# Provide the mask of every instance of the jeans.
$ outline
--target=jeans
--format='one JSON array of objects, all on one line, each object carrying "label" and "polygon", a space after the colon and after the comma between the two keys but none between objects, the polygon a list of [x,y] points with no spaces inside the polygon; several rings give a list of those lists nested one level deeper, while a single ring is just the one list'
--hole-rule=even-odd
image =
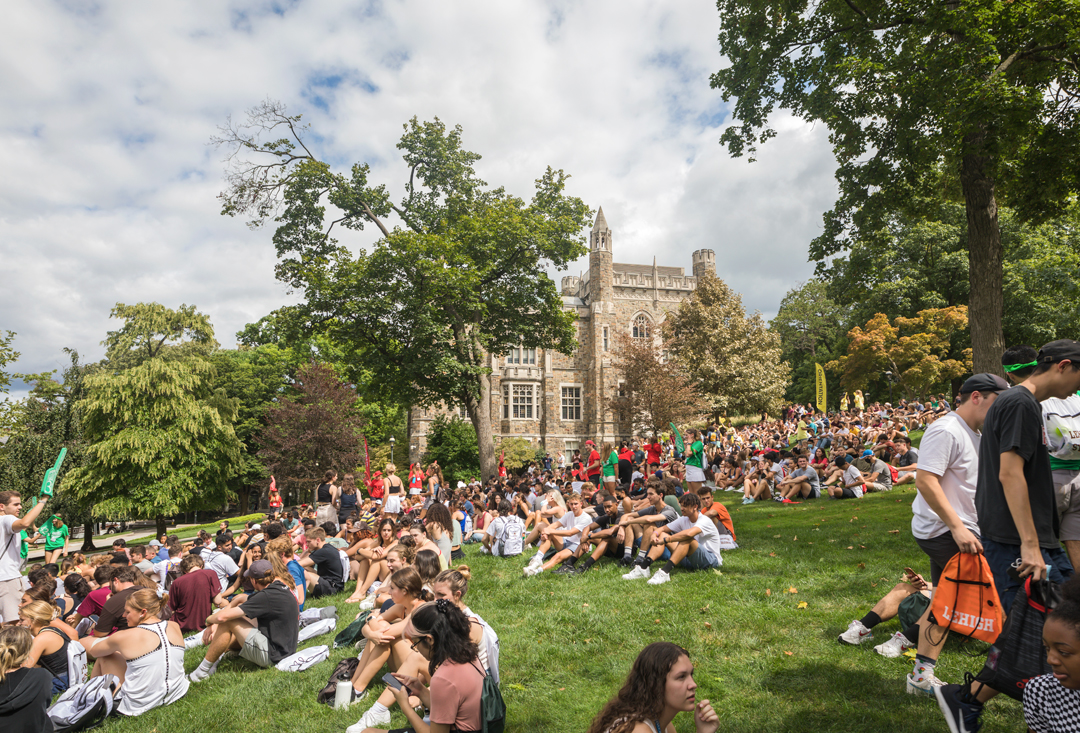
[{"label": "jeans", "polygon": [[[1005,544],[983,538],[981,541],[987,562],[993,574],[994,581],[1003,610],[1008,614],[1017,591],[1023,584],[1023,580],[1015,580],[1007,573],[1014,561],[1021,557],[1021,546]],[[1073,568],[1065,552],[1060,547],[1049,550],[1041,547],[1042,558],[1050,566],[1049,579],[1060,585],[1073,575]]]}]

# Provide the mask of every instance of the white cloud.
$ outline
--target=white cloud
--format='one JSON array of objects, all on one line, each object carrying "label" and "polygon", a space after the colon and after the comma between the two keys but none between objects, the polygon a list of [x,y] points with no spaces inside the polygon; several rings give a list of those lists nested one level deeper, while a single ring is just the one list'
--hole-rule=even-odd
[{"label": "white cloud", "polygon": [[66,345],[96,360],[114,302],[190,303],[212,316],[220,342],[231,345],[235,331],[291,299],[274,275],[271,230],[248,231],[240,220],[221,217],[216,196],[222,185],[222,154],[207,144],[216,127],[267,97],[282,101],[312,124],[321,153],[342,166],[361,159],[372,163],[373,176],[399,191],[404,175],[395,146],[403,123],[414,115],[464,126],[466,146],[485,156],[478,166],[482,178],[526,197],[547,164],[572,173],[570,191],[604,210],[615,233],[615,260],[690,266],[690,251],[707,246],[717,251],[719,273],[744,294],[745,305],[772,315],[786,290],[813,272],[805,253],[836,193],[826,132],[778,117],[781,136],[763,147],[757,163],[729,158],[718,142],[727,111],[707,79],[722,64],[717,47],[718,18],[711,3],[650,3],[643,0],[458,2],[407,0],[343,4],[331,2],[74,3],[13,0],[6,8],[6,42],[0,48],[0,166],[0,244],[5,286],[0,292],[0,328],[15,330],[22,357],[13,369],[27,372],[62,367]]}]

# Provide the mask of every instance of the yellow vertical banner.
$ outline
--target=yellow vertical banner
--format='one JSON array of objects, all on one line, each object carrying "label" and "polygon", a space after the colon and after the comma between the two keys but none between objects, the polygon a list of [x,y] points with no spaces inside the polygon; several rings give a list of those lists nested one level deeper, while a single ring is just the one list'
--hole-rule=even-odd
[{"label": "yellow vertical banner", "polygon": [[819,364],[815,364],[816,370],[816,404],[818,409],[824,413],[826,410],[826,379],[823,367]]}]

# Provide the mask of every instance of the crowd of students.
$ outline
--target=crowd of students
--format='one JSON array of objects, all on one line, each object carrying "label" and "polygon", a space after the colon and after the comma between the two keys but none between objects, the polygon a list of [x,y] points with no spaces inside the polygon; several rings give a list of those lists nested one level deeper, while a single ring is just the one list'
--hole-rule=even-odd
[{"label": "crowd of students", "polygon": [[[677,569],[687,572],[720,567],[724,552],[737,549],[734,523],[713,492],[742,492],[744,503],[848,499],[910,483],[918,489],[911,532],[929,562],[929,582],[914,570],[838,639],[854,646],[873,638],[874,628],[896,616],[906,597],[932,593],[949,558],[958,553],[984,553],[1006,610],[1025,576],[1064,583],[1064,602],[1050,615],[1044,634],[1054,674],[1031,682],[1023,704],[1033,731],[1078,730],[1080,706],[1080,581],[1069,580],[1080,543],[1080,396],[1080,344],[1069,341],[1007,351],[1002,360],[1016,387],[991,374],[966,379],[955,401],[863,405],[827,415],[797,404],[776,419],[738,427],[724,421],[686,431],[682,451],[671,437],[594,446],[533,463],[519,473],[449,486],[439,465],[412,466],[403,480],[390,463],[361,489],[329,470],[310,505],[286,509],[274,490],[269,518],[233,534],[225,521],[215,535],[203,531],[187,544],[167,534],[141,547],[116,540],[112,552],[90,557],[65,551],[23,575],[25,543],[33,539],[43,499],[23,513],[19,494],[0,492],[0,717],[7,730],[49,730],[43,707],[71,684],[80,649],[92,663],[92,675],[117,677],[117,714],[134,715],[175,702],[213,674],[228,652],[259,668],[274,666],[297,652],[304,606],[354,587],[345,602],[358,603],[362,649],[346,684],[344,704],[366,706],[350,733],[387,729],[396,704],[416,731],[481,730],[481,695],[486,677],[498,681],[498,636],[466,603],[471,571],[459,563],[465,544],[480,543],[479,552],[509,558],[535,551],[522,568],[523,576],[584,574],[603,560],[628,568],[622,579],[669,583]],[[698,733],[714,733],[720,722],[708,701],[697,701],[689,655],[675,644],[657,643],[642,650],[624,686],[589,728],[596,733],[671,732],[679,711],[693,712]],[[875,649],[888,657],[918,651],[906,689],[937,698],[953,733],[976,732],[982,705],[995,691],[977,680],[947,686],[933,674],[945,636],[927,609]],[[198,667],[185,675],[184,650],[206,647]],[[925,429],[919,451],[911,447],[910,431]],[[378,681],[388,682],[377,698],[369,690]]]}]

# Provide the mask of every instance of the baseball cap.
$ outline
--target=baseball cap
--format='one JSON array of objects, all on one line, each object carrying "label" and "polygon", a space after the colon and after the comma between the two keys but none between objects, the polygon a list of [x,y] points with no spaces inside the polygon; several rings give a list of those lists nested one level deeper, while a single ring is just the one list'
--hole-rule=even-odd
[{"label": "baseball cap", "polygon": [[1068,339],[1062,339],[1048,343],[1039,349],[1037,360],[1039,364],[1052,363],[1064,360],[1068,360],[1076,363],[1080,363],[1080,342]]},{"label": "baseball cap", "polygon": [[261,528],[261,524],[257,523],[253,525],[252,525],[251,529],[254,530],[260,530]]},{"label": "baseball cap", "polygon": [[591,440],[587,440],[585,443],[585,445],[591,445],[595,446],[595,443]]},{"label": "baseball cap", "polygon": [[161,542],[156,539],[152,539],[148,544],[148,546],[153,547],[161,547]]},{"label": "baseball cap", "polygon": [[873,455],[873,451],[869,449],[863,450],[862,457],[865,457]]},{"label": "baseball cap", "polygon": [[251,564],[244,577],[256,580],[263,580],[272,574],[273,570],[272,564],[266,560],[258,560]]},{"label": "baseball cap", "polygon": [[959,390],[960,394],[969,394],[976,391],[983,393],[997,393],[1010,389],[1008,384],[1002,377],[989,373],[981,373],[973,375],[966,380]]}]

